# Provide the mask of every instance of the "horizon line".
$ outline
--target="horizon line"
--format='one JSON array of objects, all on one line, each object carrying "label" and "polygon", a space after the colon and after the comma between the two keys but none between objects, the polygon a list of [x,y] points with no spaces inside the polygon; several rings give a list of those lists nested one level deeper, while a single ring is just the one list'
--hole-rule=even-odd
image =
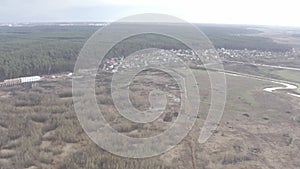
[{"label": "horizon line", "polygon": [[[1,22],[0,20],[0,26],[4,26],[22,24],[26,25],[35,24],[62,24],[66,23],[66,24],[70,23],[79,24],[86,23],[86,24],[90,23],[106,24],[114,23],[114,21],[34,21],[26,22],[28,21],[8,22]],[[300,26],[284,25],[275,25],[261,24],[257,24],[239,23],[219,23],[201,22],[188,22],[192,24],[209,25],[218,25],[237,26],[248,26],[267,27],[273,27],[284,28],[282,27],[291,28],[300,28]],[[128,23],[171,23],[175,24],[177,23],[171,22],[125,22]],[[123,22],[118,22],[121,23]],[[73,25],[76,26],[78,25]],[[125,23],[124,21],[123,23]]]}]

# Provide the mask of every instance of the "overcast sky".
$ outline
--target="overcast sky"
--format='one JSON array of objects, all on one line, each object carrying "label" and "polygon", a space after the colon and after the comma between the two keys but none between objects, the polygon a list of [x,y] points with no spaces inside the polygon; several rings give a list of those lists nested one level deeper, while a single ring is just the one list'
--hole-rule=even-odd
[{"label": "overcast sky", "polygon": [[49,22],[82,21],[113,21],[130,15],[142,13],[161,13],[176,16],[189,22],[204,23],[248,24],[270,25],[291,26],[300,26],[300,0],[183,0],[179,1],[173,0],[0,0],[0,22],[4,23],[11,22]]}]

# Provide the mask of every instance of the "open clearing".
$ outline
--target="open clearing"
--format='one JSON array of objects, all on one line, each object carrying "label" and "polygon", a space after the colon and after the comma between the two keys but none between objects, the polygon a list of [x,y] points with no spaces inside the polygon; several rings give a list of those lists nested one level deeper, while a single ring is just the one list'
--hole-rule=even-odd
[{"label": "open clearing", "polygon": [[[160,156],[141,160],[130,160],[116,157],[98,148],[87,136],[82,130],[73,108],[70,79],[60,79],[41,82],[39,86],[29,90],[22,87],[6,89],[2,91],[10,96],[1,99],[0,133],[1,132],[0,166],[8,167],[12,166],[22,168],[79,168],[96,168],[100,165],[109,166],[125,165],[134,166],[147,166],[151,168],[157,166],[164,168],[188,168],[192,169],[209,168],[295,168],[300,166],[298,155],[300,148],[300,126],[299,113],[300,109],[299,98],[288,95],[283,91],[278,91],[271,93],[262,90],[267,87],[274,86],[273,82],[227,74],[227,100],[223,117],[219,126],[207,143],[199,144],[197,140],[202,126],[206,117],[210,102],[209,81],[206,72],[202,70],[197,70],[197,79],[200,91],[201,103],[200,111],[194,127],[187,137],[176,147],[170,151]],[[109,75],[104,74],[98,82],[100,86],[96,90],[99,106],[105,110],[104,116],[115,129],[127,135],[134,137],[146,137],[158,134],[168,128],[176,118],[174,106],[176,102],[170,103],[172,106],[155,122],[145,125],[137,125],[126,120],[116,113],[109,98],[106,86]],[[137,108],[144,109],[149,103],[143,101],[146,95],[138,91],[150,91],[152,86],[160,87],[166,83],[172,83],[168,77],[158,72],[153,72],[147,75],[137,77],[130,90],[135,92],[130,96]],[[170,92],[170,100],[179,97],[178,90],[175,85],[172,90],[164,89]],[[41,99],[23,100],[31,97],[36,97]],[[90,158],[89,162],[80,160],[83,158]],[[25,94],[30,97],[21,97]]]}]

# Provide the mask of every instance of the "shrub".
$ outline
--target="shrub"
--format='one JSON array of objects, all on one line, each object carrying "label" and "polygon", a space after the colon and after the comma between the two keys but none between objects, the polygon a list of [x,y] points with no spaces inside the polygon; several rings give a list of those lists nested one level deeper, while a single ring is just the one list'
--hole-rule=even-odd
[{"label": "shrub", "polygon": [[55,130],[55,134],[58,139],[67,143],[78,143],[80,139],[79,134],[83,131],[79,123],[75,123],[77,122],[71,119],[65,119],[61,125]]},{"label": "shrub", "polygon": [[42,128],[42,132],[44,133],[54,130],[59,126],[59,121],[58,123],[57,119],[52,119]]},{"label": "shrub", "polygon": [[25,142],[23,146],[15,151],[17,152],[16,156],[13,157],[12,162],[13,162],[15,167],[18,168],[26,168],[30,167],[34,165],[34,160],[36,156],[37,155],[38,155],[35,149],[29,142]]},{"label": "shrub", "polygon": [[19,107],[30,106],[35,106],[40,105],[42,97],[41,94],[31,92],[29,93],[22,93],[17,95],[17,101],[15,102],[15,106]]},{"label": "shrub", "polygon": [[53,162],[52,153],[48,152],[40,152],[39,159],[39,161],[45,164],[52,164]]},{"label": "shrub", "polygon": [[295,119],[296,122],[300,123],[300,116],[297,116]]},{"label": "shrub", "polygon": [[12,129],[14,130],[9,130],[8,135],[9,140],[15,140],[21,137],[22,135],[20,131],[18,130],[20,129]]},{"label": "shrub", "polygon": [[35,115],[31,115],[31,120],[35,122],[42,123],[46,122],[48,120],[48,116],[44,114],[33,114]]},{"label": "shrub", "polygon": [[244,155],[240,156],[242,155],[228,154],[223,158],[223,159],[221,163],[224,165],[233,164],[239,163],[245,161],[249,161],[251,160],[250,157]]},{"label": "shrub", "polygon": [[7,128],[8,128],[8,121],[4,121],[0,120],[0,127]]},{"label": "shrub", "polygon": [[72,97],[73,93],[72,95],[72,91],[66,90],[68,91],[62,91],[62,92],[58,94],[60,98],[65,98]]},{"label": "shrub", "polygon": [[15,156],[15,151],[9,150],[2,150],[0,153],[0,158],[6,159],[7,158],[11,158]]},{"label": "shrub", "polygon": [[123,133],[126,132],[130,132],[134,130],[138,129],[137,125],[132,123],[120,123],[113,126],[113,128],[119,132]]},{"label": "shrub", "polygon": [[164,115],[163,121],[167,122],[171,122],[172,121],[172,117],[171,113],[166,113],[165,117]]},{"label": "shrub", "polygon": [[243,116],[248,117],[250,117],[250,115],[246,113],[244,113]]},{"label": "shrub", "polygon": [[98,103],[105,105],[113,105],[113,101],[112,98],[109,97],[104,95],[101,95],[97,96],[97,99]]}]

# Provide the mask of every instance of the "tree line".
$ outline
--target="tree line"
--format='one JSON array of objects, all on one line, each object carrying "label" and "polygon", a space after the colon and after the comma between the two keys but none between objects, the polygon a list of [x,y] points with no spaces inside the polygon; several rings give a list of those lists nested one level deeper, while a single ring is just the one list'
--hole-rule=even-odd
[{"label": "tree line", "polygon": [[[23,76],[48,74],[67,71],[72,71],[78,55],[85,42],[100,27],[84,26],[65,27],[59,26],[36,26],[34,27],[17,27],[13,28],[7,27],[0,27],[0,81],[5,79]],[[289,46],[276,43],[270,39],[261,37],[249,36],[246,34],[257,33],[257,31],[241,28],[209,26],[202,26],[199,26],[212,42],[216,48],[243,49],[249,49],[275,51],[285,51],[290,49]],[[158,47],[168,49],[187,48],[185,45],[171,38],[150,34],[148,35],[143,35],[129,39],[124,43],[117,44],[114,51],[110,51],[109,56],[126,56],[137,50],[152,47]]]}]

